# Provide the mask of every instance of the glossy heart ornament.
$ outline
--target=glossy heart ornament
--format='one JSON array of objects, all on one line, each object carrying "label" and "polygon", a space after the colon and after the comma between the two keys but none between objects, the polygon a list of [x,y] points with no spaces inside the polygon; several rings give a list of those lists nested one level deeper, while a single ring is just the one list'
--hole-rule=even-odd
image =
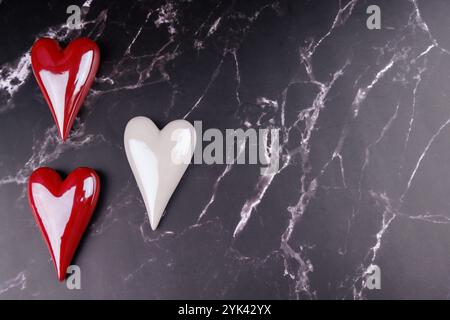
[{"label": "glossy heart ornament", "polygon": [[128,160],[144,201],[152,229],[156,229],[163,214],[166,206],[189,164],[195,148],[196,136],[194,127],[188,122],[184,120],[176,120],[171,122],[160,131],[154,123],[149,119],[145,117],[135,117],[129,121],[126,127],[124,135],[124,141],[126,153]]},{"label": "glossy heart ornament", "polygon": [[41,38],[33,44],[31,51],[31,59],[33,72],[46,101],[50,109],[57,126],[61,139],[65,140],[68,136],[73,123],[94,79],[99,66],[100,56],[100,52],[98,47],[95,42],[87,38],[79,38],[73,41],[64,49],[60,47],[57,41],[47,38]]},{"label": "glossy heart ornament", "polygon": [[39,226],[52,258],[59,280],[62,281],[65,277],[67,269],[72,259],[81,238],[87,226],[92,215],[97,202],[100,188],[100,183],[99,178],[95,171],[89,168],[77,168],[63,181],[58,173],[52,169],[44,167],[38,169],[33,172],[29,179],[28,188],[29,202],[33,212],[36,221]]}]

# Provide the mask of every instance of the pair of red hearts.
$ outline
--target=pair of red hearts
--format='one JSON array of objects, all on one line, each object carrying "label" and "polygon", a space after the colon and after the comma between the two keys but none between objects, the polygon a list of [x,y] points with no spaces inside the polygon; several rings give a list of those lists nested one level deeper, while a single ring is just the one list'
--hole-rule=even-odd
[{"label": "pair of red hearts", "polygon": [[[57,172],[49,168],[39,168],[30,175],[28,189],[29,199],[36,221],[40,228],[53,260],[59,280],[63,280],[81,238],[87,227],[97,202],[100,188],[99,178],[93,169],[85,168],[79,168],[75,170],[63,181]],[[100,56],[99,49],[94,42],[86,38],[81,38],[73,41],[63,50],[55,40],[44,38],[38,40],[33,46],[31,52],[32,68],[37,81],[56,123],[61,140],[66,140],[76,116],[94,80],[99,64]]]}]

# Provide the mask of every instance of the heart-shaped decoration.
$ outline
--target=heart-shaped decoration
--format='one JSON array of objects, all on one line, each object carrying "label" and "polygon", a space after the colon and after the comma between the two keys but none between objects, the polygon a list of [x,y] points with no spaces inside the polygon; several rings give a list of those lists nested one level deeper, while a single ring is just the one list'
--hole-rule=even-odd
[{"label": "heart-shaped decoration", "polygon": [[73,41],[63,50],[55,40],[47,38],[41,38],[33,44],[31,51],[31,59],[33,72],[46,101],[50,109],[57,126],[61,139],[66,140],[76,116],[85,98],[94,79],[99,66],[100,56],[100,52],[98,47],[94,41],[86,38],[80,38]]},{"label": "heart-shaped decoration", "polygon": [[89,168],[77,168],[63,181],[58,173],[52,169],[44,167],[38,169],[33,172],[29,179],[28,188],[29,202],[33,212],[36,221],[40,228],[53,260],[58,277],[61,282],[64,279],[68,268],[81,238],[87,226],[92,215],[97,202],[100,188],[100,183],[99,178],[95,171]]},{"label": "heart-shaped decoration", "polygon": [[145,117],[135,117],[129,121],[126,127],[124,135],[124,141],[127,157],[133,173],[144,201],[152,229],[156,229],[163,214],[166,206],[183,175],[188,166],[194,152],[196,141],[196,136],[194,127],[188,122],[184,120],[176,120],[169,123],[160,131],[156,125],[149,119]]}]

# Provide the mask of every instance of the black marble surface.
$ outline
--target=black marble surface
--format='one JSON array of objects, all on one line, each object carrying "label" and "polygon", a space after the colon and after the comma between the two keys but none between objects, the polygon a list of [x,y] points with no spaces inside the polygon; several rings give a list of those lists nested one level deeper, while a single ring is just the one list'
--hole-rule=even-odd
[{"label": "black marble surface", "polygon": [[[24,1],[2,0],[0,8],[0,298],[51,298],[250,299],[319,299],[448,298],[450,293],[450,22],[450,2],[444,0],[326,1],[105,1]],[[175,119],[202,120],[204,128],[280,128],[282,148],[281,169],[271,176],[261,176],[257,165],[191,165],[170,202],[158,230],[151,231],[145,209],[124,153],[123,132],[128,119],[140,115],[149,117],[161,126]],[[78,166],[90,166],[101,174],[102,190],[97,209],[73,262],[81,268],[81,290],[70,290],[57,280],[50,257],[33,218],[26,197],[26,181],[32,170],[47,165],[67,174]],[[102,56],[99,72],[67,142],[60,142],[50,113],[30,70],[29,49],[37,38],[45,36],[56,38],[64,45],[76,37],[87,36],[98,42]],[[361,286],[365,271],[374,263],[381,269],[381,290],[370,290]],[[66,9],[71,3],[82,6],[83,29],[68,30]],[[382,30],[368,30],[366,8],[374,3],[381,7]]]}]

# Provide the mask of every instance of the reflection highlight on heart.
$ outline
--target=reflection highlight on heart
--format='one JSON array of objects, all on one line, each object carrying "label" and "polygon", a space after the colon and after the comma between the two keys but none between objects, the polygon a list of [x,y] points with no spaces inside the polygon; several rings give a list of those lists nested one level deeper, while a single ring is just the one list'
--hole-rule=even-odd
[{"label": "reflection highlight on heart", "polygon": [[134,178],[138,181],[138,185],[142,186],[143,190],[142,195],[148,212],[152,213],[155,211],[156,197],[160,178],[158,170],[159,166],[158,159],[149,146],[145,144],[145,142],[134,139],[130,139],[129,146],[130,155],[133,159],[135,168],[140,174]]},{"label": "reflection highlight on heart", "polygon": [[60,272],[60,251],[62,238],[70,217],[73,207],[75,191],[75,186],[66,191],[65,193],[58,197],[54,196],[45,186],[39,183],[32,183],[32,193],[35,205],[40,215],[41,220],[46,230],[56,263],[58,275]]}]

